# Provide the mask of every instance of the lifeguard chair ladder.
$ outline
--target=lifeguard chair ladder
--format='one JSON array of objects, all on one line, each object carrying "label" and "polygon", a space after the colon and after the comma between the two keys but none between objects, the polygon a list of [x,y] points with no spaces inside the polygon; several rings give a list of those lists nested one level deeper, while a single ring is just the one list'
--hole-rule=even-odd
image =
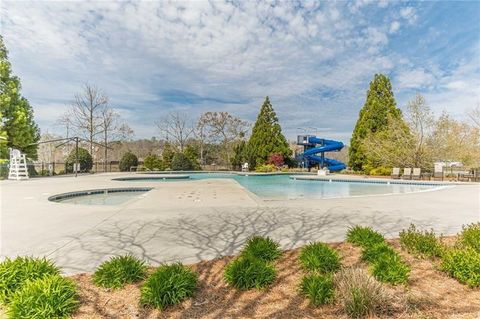
[{"label": "lifeguard chair ladder", "polygon": [[10,164],[8,180],[18,180],[27,179],[29,178],[27,164],[25,154],[22,154],[19,150],[15,149],[10,149]]}]

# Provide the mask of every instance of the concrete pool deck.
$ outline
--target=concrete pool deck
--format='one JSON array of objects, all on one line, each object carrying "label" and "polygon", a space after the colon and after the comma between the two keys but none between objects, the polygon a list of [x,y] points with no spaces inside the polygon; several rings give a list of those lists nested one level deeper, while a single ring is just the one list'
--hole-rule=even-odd
[{"label": "concrete pool deck", "polygon": [[[413,222],[421,227],[434,228],[437,233],[453,234],[459,231],[462,225],[480,220],[480,184],[460,184],[432,191],[384,196],[374,196],[311,200],[274,200],[264,201],[231,179],[182,180],[166,183],[151,181],[115,181],[111,179],[136,175],[131,173],[109,173],[74,177],[37,178],[26,181],[0,181],[0,257],[23,255],[46,256],[53,259],[68,274],[91,271],[110,255],[132,253],[155,265],[163,262],[180,261],[188,263],[236,253],[251,234],[267,235],[279,241],[284,248],[294,248],[312,240],[331,241],[343,241],[347,227],[356,224],[369,225],[390,237],[398,237],[398,232]],[[47,197],[57,194],[81,190],[119,187],[153,187],[154,189],[122,204],[114,206],[89,206],[50,202]]]}]

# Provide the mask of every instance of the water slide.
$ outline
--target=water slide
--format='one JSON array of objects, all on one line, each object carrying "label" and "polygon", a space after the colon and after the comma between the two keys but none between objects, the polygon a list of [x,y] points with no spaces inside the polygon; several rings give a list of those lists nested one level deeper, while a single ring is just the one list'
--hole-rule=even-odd
[{"label": "water slide", "polygon": [[301,143],[305,146],[305,150],[303,154],[304,159],[305,159],[309,162],[308,165],[310,168],[311,164],[309,163],[318,163],[321,167],[325,167],[332,171],[337,171],[345,169],[346,165],[338,160],[326,158],[324,156],[324,152],[339,151],[345,146],[342,142],[331,140],[323,139],[313,136],[308,136],[307,141]]}]

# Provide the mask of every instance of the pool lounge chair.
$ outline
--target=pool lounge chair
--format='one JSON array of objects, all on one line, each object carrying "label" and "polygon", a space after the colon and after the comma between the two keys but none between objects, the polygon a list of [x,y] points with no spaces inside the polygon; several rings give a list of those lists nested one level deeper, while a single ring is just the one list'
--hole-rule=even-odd
[{"label": "pool lounge chair", "polygon": [[402,179],[411,179],[412,177],[411,175],[412,171],[411,173],[411,168],[404,168],[403,175],[402,174]]},{"label": "pool lounge chair", "polygon": [[438,164],[435,164],[434,167],[434,180],[437,180],[435,179],[440,178],[443,182],[444,177],[443,168],[443,166]]},{"label": "pool lounge chair", "polygon": [[394,179],[399,179],[400,177],[400,168],[395,167],[395,168],[392,169],[392,172],[391,177]]},{"label": "pool lounge chair", "polygon": [[413,168],[412,179],[415,180],[420,180],[421,178],[421,168]]}]

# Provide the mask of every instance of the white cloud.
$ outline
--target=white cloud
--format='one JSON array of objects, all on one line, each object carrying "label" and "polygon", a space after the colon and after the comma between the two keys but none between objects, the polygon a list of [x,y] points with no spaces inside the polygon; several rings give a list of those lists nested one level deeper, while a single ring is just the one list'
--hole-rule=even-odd
[{"label": "white cloud", "polygon": [[409,88],[423,88],[432,84],[435,79],[433,75],[424,69],[422,68],[415,68],[417,69],[401,70],[396,79],[398,82],[398,88],[402,89]]},{"label": "white cloud", "polygon": [[400,23],[397,21],[393,21],[390,25],[389,32],[392,33],[396,33],[400,28]]},{"label": "white cloud", "polygon": [[405,7],[401,9],[400,10],[400,16],[406,20],[409,24],[414,24],[416,21],[418,17],[416,13],[416,12],[415,8],[411,7]]}]

